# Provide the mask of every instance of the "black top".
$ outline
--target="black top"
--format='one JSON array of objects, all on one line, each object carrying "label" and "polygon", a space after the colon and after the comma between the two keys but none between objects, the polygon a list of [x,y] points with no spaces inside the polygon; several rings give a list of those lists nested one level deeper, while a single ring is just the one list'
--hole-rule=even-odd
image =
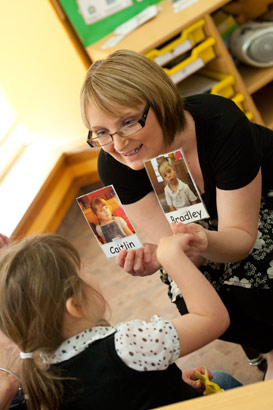
[{"label": "black top", "polygon": [[92,344],[85,350],[77,355],[66,361],[53,365],[52,368],[63,376],[76,378],[76,380],[66,380],[64,383],[64,402],[60,410],[89,410],[87,409],[102,410],[116,409],[123,410],[146,410],[189,399],[200,396],[194,389],[184,382],[181,377],[181,372],[175,364],[170,365],[166,370],[158,371],[150,371],[142,372],[131,369],[120,359],[116,352],[114,342],[114,333],[106,338],[97,341]]},{"label": "black top", "polygon": [[[198,154],[204,181],[205,194],[202,196],[211,217],[217,217],[216,204],[216,187],[225,190],[237,189],[245,186],[253,180],[257,174],[260,166],[262,165],[263,191],[273,187],[272,177],[273,173],[273,132],[265,127],[250,122],[245,115],[236,105],[233,101],[222,97],[209,94],[201,94],[184,98],[184,108],[192,115],[195,122]],[[113,185],[117,192],[123,205],[136,202],[153,190],[148,176],[145,169],[135,171],[117,161],[110,155],[101,150],[98,161],[98,170],[101,181],[105,185]]]}]

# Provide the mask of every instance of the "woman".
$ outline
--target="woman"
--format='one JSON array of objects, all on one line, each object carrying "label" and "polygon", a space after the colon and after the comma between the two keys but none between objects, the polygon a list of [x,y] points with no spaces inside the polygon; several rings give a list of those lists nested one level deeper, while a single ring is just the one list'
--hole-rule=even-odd
[{"label": "woman", "polygon": [[[194,231],[204,238],[204,245],[196,262],[200,269],[217,290],[229,311],[232,324],[222,339],[248,346],[268,355],[268,367],[266,378],[273,378],[273,294],[272,290],[273,266],[273,198],[267,195],[268,190],[273,188],[273,132],[261,126],[251,123],[232,101],[218,96],[204,94],[188,97],[183,102],[176,88],[164,71],[156,63],[137,53],[127,50],[119,50],[103,60],[95,62],[88,71],[81,92],[81,104],[83,120],[89,130],[88,141],[91,146],[102,146],[98,163],[99,176],[105,185],[113,184],[129,216],[138,227],[150,236],[156,244],[162,236],[171,234],[167,221],[159,205],[144,167],[144,161],[168,152],[182,148],[192,175],[198,187],[211,218],[200,224],[191,224],[182,228],[185,232]],[[160,267],[155,256],[154,247],[127,253],[122,251],[117,258],[119,265],[132,274],[145,275],[150,274]],[[161,278],[169,283],[169,294],[183,315],[187,310],[180,293],[165,272]]]}]

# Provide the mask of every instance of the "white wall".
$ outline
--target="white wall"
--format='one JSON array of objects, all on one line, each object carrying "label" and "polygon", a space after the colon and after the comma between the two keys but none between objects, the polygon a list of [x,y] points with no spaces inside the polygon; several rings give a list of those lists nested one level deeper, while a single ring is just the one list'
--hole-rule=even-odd
[{"label": "white wall", "polygon": [[[0,231],[9,235],[13,230],[34,198],[56,161],[58,155],[59,147],[79,146],[85,148],[85,140],[86,130],[81,121],[79,102],[79,92],[86,70],[83,62],[77,53],[71,41],[48,0],[1,0],[0,5],[0,83],[17,114],[18,120],[26,126],[32,143],[31,147],[0,186],[1,207],[0,212]],[[20,198],[13,209],[11,198]]]}]

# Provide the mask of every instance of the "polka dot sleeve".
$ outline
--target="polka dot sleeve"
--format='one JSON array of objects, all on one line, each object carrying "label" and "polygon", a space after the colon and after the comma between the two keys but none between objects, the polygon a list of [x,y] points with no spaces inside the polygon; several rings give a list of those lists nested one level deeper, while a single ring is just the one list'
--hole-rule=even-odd
[{"label": "polka dot sleeve", "polygon": [[164,320],[158,316],[153,316],[149,322],[139,320],[135,320],[117,325],[117,331],[115,334],[115,346],[117,354],[126,365],[131,368],[138,371],[146,371],[163,370],[178,359],[180,352],[180,345],[177,333],[171,322]]}]

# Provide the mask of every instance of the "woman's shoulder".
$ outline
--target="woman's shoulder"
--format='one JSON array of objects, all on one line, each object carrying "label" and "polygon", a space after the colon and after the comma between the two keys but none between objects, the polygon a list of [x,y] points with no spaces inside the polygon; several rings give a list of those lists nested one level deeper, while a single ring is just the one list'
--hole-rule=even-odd
[{"label": "woman's shoulder", "polygon": [[233,122],[238,121],[245,116],[238,106],[231,100],[227,98],[221,96],[204,93],[205,94],[198,94],[186,97],[184,101],[184,108],[191,113],[196,120],[202,120],[208,122],[225,122],[229,121]]}]

